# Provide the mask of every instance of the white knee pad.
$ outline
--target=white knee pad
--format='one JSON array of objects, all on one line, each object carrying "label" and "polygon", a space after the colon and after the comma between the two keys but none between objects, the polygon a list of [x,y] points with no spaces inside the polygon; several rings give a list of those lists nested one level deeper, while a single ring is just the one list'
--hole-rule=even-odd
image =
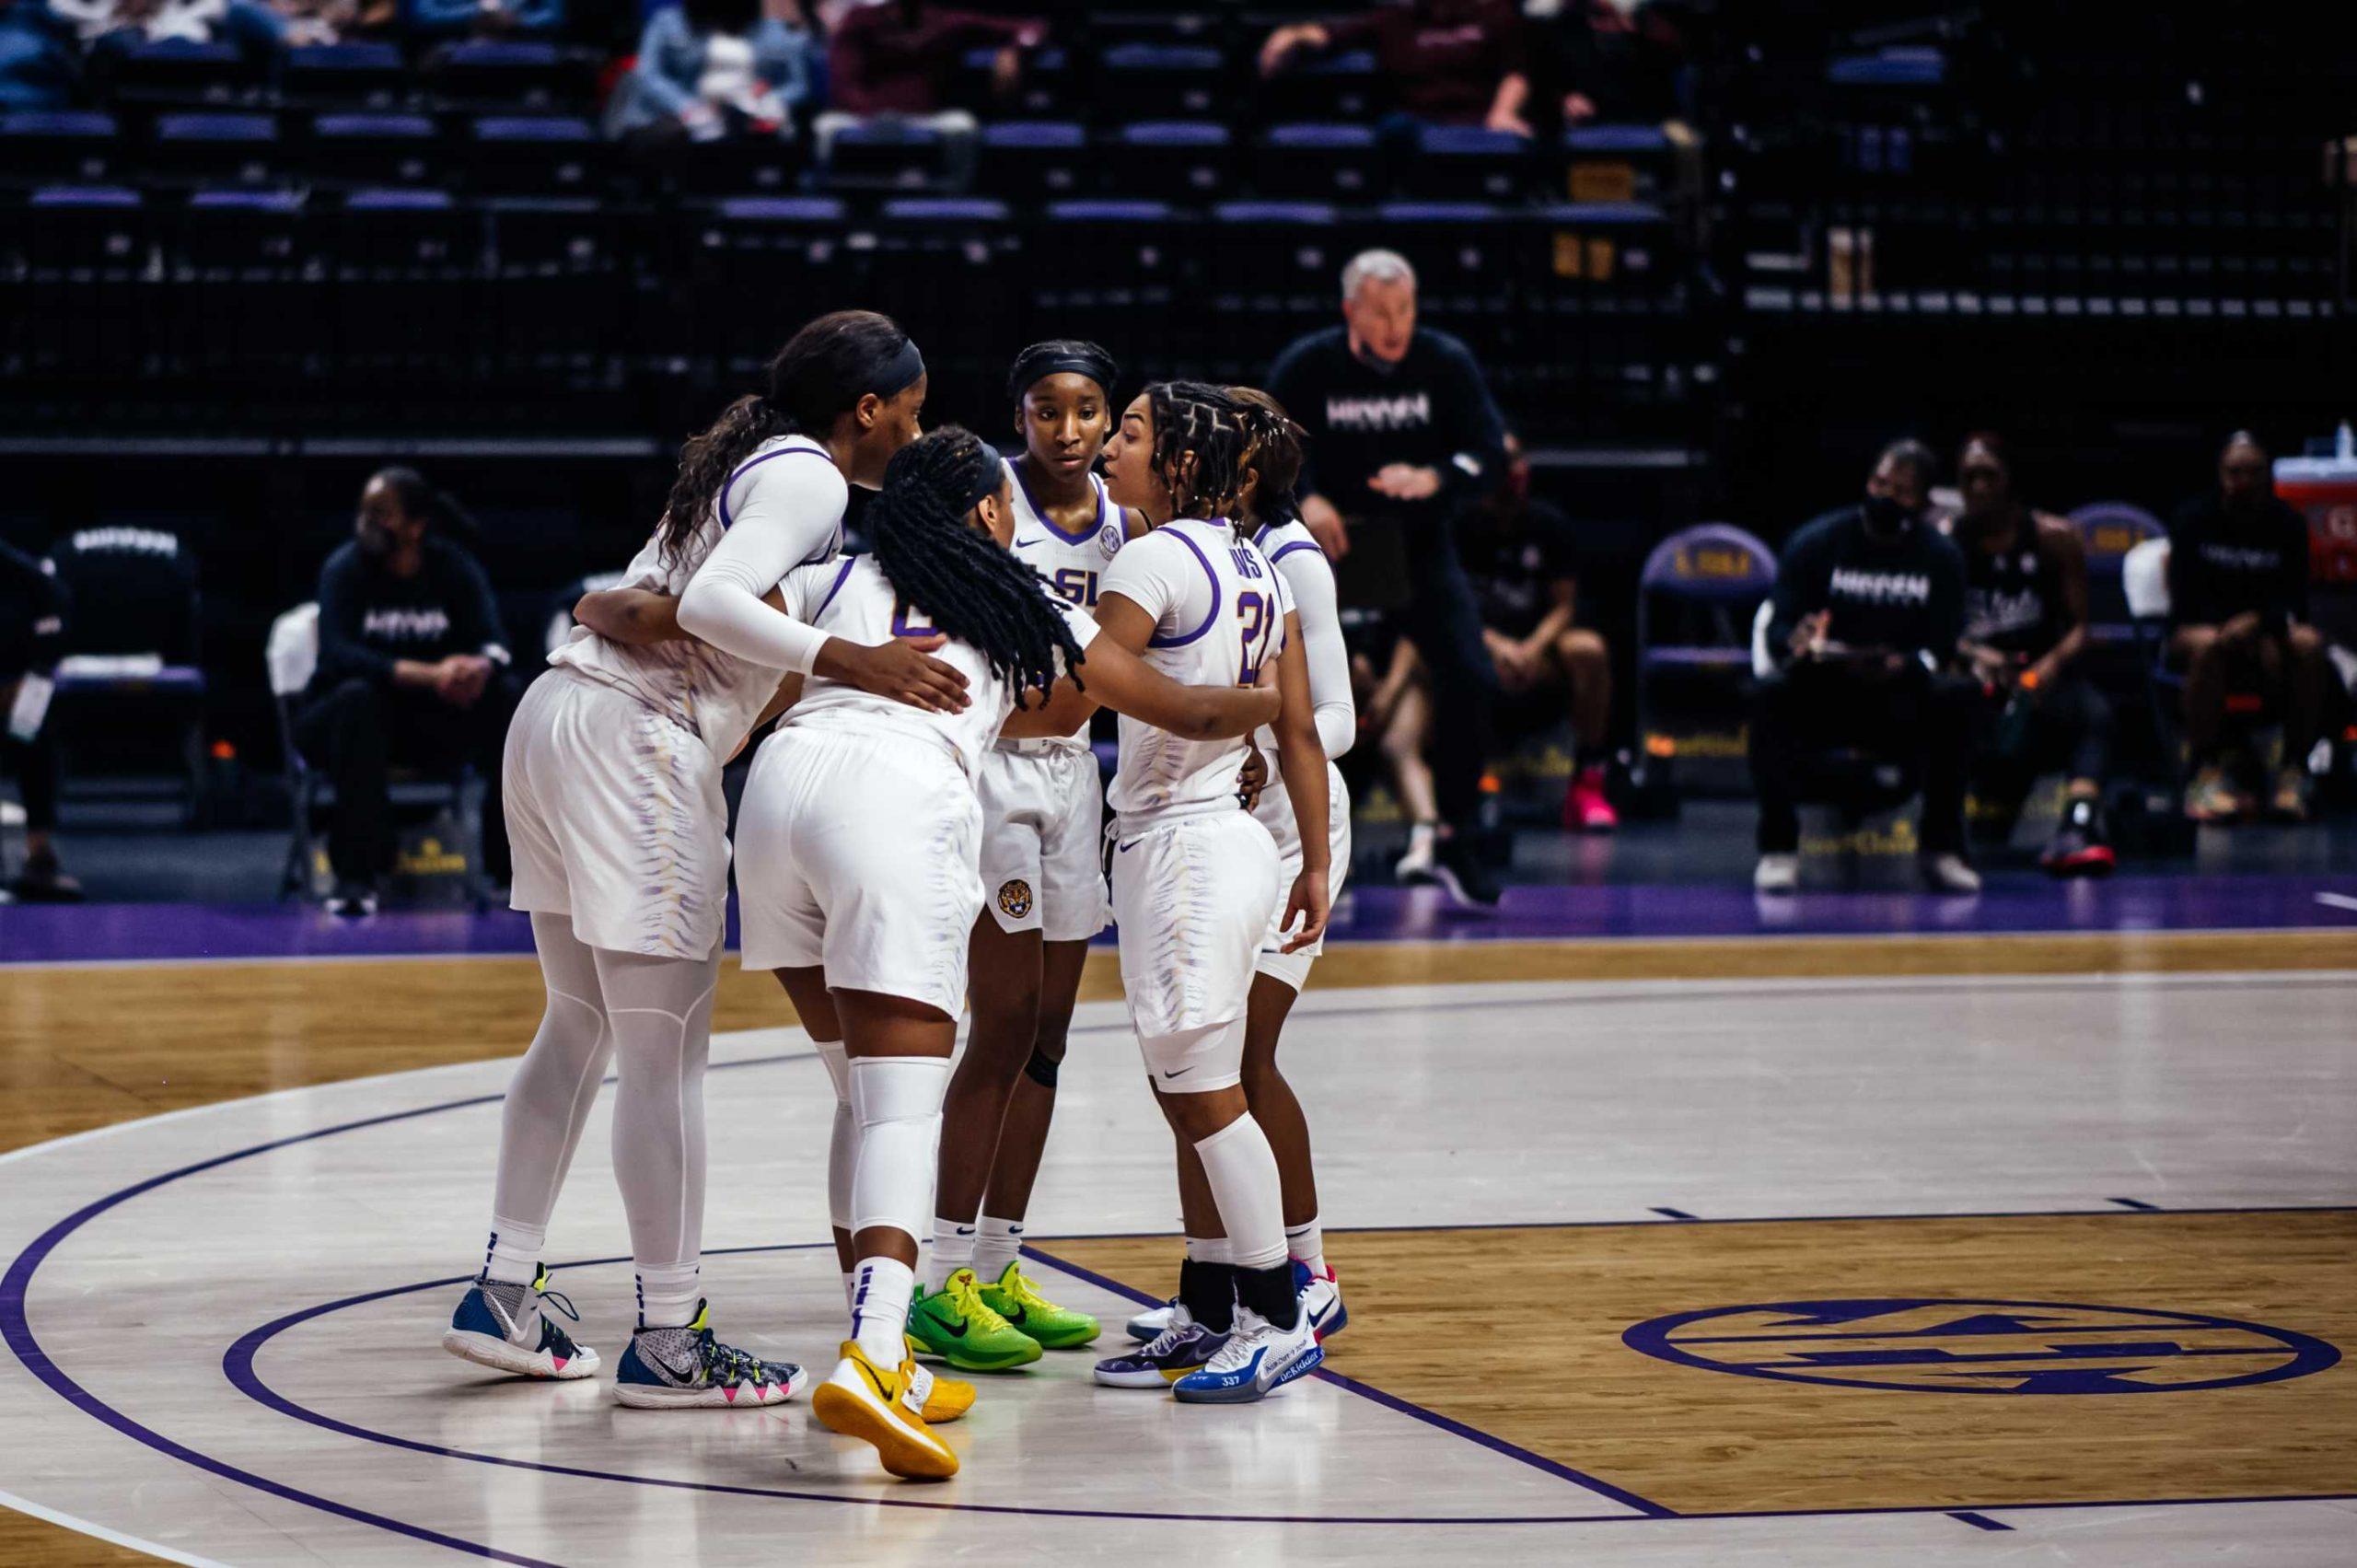
[{"label": "white knee pad", "polygon": [[857,1121],[858,1144],[850,1205],[853,1233],[874,1226],[897,1227],[913,1238],[929,1233],[942,1104],[950,1074],[948,1059],[928,1057],[854,1058],[850,1064],[852,1107]]},{"label": "white knee pad", "polygon": [[858,1125],[850,1104],[850,1067],[843,1041],[813,1041],[830,1077],[836,1098],[829,1148],[828,1197],[830,1224],[835,1228],[850,1230],[853,1180],[859,1144]]},{"label": "white knee pad", "polygon": [[1188,1094],[1225,1088],[1239,1084],[1246,1032],[1246,1018],[1238,1016],[1224,1023],[1139,1041],[1154,1088],[1165,1094]]}]

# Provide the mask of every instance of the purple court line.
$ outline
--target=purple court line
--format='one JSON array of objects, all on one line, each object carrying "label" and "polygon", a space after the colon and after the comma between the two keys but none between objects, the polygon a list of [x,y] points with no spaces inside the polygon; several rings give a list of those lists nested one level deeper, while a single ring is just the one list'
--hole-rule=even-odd
[{"label": "purple court line", "polygon": [[1951,1510],[1949,1516],[1985,1531],[2011,1531],[2013,1527],[1970,1510]]},{"label": "purple court line", "polygon": [[2122,1197],[2114,1197],[2106,1201],[2125,1209],[2136,1212],[2162,1212],[2160,1206],[2139,1200]]},{"label": "purple court line", "polygon": [[[1610,1499],[1654,1519],[1680,1517],[1675,1511],[1615,1485],[1348,1376],[1333,1369],[1321,1367],[1313,1376],[1392,1410]],[[1044,1251],[1028,1241],[1023,1249],[1054,1269],[1093,1283],[1109,1292],[1149,1307],[1162,1305],[1156,1298],[1092,1270]]]},{"label": "purple court line", "polygon": [[[470,1274],[382,1289],[298,1310],[247,1332],[225,1353],[223,1365],[227,1380],[248,1398],[278,1413],[347,1436],[436,1457],[595,1481],[730,1495],[953,1512],[1044,1517],[1214,1523],[1419,1526],[1532,1525],[1628,1522],[1620,1515],[1457,1516],[1222,1514],[976,1504],[771,1488],[723,1482],[675,1480],[521,1459],[439,1445],[358,1426],[295,1402],[267,1385],[253,1366],[261,1346],[282,1332],[329,1313],[389,1298],[465,1284]],[[1482,1434],[1463,1429],[1378,1391],[1340,1381],[1380,1403],[1425,1419],[1487,1446],[1501,1446]],[[830,1242],[714,1249],[710,1255],[803,1251],[832,1247]],[[555,1264],[557,1271],[628,1264],[628,1258],[608,1258]]]},{"label": "purple court line", "polygon": [[1648,1211],[1674,1221],[1684,1222],[1695,1222],[1699,1216],[1678,1209],[1662,1206],[1654,1206]]}]

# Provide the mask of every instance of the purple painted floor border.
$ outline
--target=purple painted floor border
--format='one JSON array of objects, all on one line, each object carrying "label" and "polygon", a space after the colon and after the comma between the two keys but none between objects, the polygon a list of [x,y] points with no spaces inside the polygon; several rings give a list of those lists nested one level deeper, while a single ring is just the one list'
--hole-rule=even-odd
[{"label": "purple painted floor border", "polygon": [[[1978,935],[2009,933],[2357,928],[2357,911],[2318,897],[2357,898],[2357,877],[2265,875],[2125,877],[2103,882],[2058,882],[2028,872],[1993,876],[1984,894],[1963,899],[1909,893],[1826,892],[1764,900],[1746,888],[1714,885],[1527,885],[1513,887],[1492,914],[1454,909],[1437,889],[1376,887],[1352,890],[1336,916],[1330,937],[1337,942]],[[339,920],[304,905],[115,904],[0,906],[0,964],[215,958],[510,955],[531,952],[528,919],[517,912],[394,912],[358,921]]]}]

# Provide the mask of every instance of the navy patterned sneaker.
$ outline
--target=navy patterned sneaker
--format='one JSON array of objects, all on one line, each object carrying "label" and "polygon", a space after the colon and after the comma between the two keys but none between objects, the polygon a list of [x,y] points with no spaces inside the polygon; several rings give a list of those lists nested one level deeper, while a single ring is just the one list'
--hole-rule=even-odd
[{"label": "navy patterned sneaker", "polygon": [[510,1375],[555,1379],[576,1379],[593,1376],[603,1364],[597,1350],[577,1344],[551,1318],[545,1308],[552,1307],[576,1323],[579,1316],[567,1297],[548,1289],[550,1273],[540,1265],[532,1283],[493,1282],[480,1275],[459,1305],[440,1343],[449,1354]]},{"label": "navy patterned sneaker", "polygon": [[805,1370],[795,1363],[765,1361],[717,1341],[708,1325],[708,1303],[700,1301],[694,1318],[686,1327],[638,1328],[617,1367],[615,1397],[621,1405],[641,1409],[721,1408],[774,1405],[789,1400],[808,1381]]},{"label": "navy patterned sneaker", "polygon": [[1228,1338],[1196,1322],[1183,1303],[1173,1304],[1167,1326],[1150,1342],[1131,1352],[1098,1361],[1094,1370],[1094,1381],[1106,1387],[1163,1389],[1209,1363]]},{"label": "navy patterned sneaker", "polygon": [[1301,1317],[1293,1329],[1281,1329],[1239,1304],[1236,1309],[1236,1330],[1206,1365],[1175,1381],[1171,1392],[1181,1402],[1238,1403],[1254,1401],[1318,1368],[1324,1354],[1307,1317]]}]

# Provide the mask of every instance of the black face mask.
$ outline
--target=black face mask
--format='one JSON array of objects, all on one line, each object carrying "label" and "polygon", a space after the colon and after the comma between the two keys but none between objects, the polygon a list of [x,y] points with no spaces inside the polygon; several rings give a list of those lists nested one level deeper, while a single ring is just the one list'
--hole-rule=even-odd
[{"label": "black face mask", "polygon": [[1893,498],[1870,494],[1864,499],[1861,509],[1867,530],[1878,537],[1893,537],[1906,531],[1915,521],[1916,514]]}]

